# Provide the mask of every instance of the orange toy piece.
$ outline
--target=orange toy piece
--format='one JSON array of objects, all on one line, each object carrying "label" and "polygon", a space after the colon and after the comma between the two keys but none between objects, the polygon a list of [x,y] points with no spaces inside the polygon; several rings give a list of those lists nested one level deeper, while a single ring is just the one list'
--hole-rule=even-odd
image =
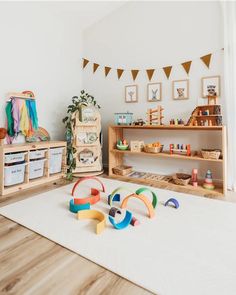
[{"label": "orange toy piece", "polygon": [[74,194],[75,190],[80,183],[87,180],[94,180],[98,182],[100,185],[101,183],[102,191],[103,192],[105,192],[105,188],[103,184],[98,178],[94,177],[86,177],[79,179],[74,185],[74,186],[72,190],[72,195],[74,198]]},{"label": "orange toy piece", "polygon": [[131,198],[136,198],[142,201],[146,207],[148,211],[149,215],[149,218],[153,218],[155,214],[155,212],[153,208],[152,204],[146,196],[142,195],[143,194],[138,195],[134,193],[130,195],[126,196],[122,202],[121,207],[122,209],[127,207],[128,200]]}]

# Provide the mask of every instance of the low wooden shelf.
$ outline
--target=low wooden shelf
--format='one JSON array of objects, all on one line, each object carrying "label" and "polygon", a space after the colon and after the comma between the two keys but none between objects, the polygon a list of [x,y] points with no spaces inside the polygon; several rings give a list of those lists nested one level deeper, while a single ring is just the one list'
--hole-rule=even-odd
[{"label": "low wooden shelf", "polygon": [[[196,188],[190,185],[183,187],[170,183],[167,184],[160,181],[160,187],[173,190],[179,191],[183,191],[188,192],[193,194],[206,195],[212,194],[221,195],[226,193],[227,189],[226,180],[227,182],[226,165],[227,156],[226,153],[226,126],[181,126],[163,125],[159,126],[151,125],[138,126],[128,125],[113,125],[109,127],[109,176],[113,178],[150,185],[154,182],[146,179],[140,179],[134,178],[127,176],[123,176],[115,175],[112,169],[117,166],[124,164],[123,157],[125,155],[131,155],[146,156],[156,158],[166,158],[176,160],[210,162],[219,164],[219,169],[222,169],[223,175],[222,179],[216,186],[215,190],[211,191],[207,190],[200,186]],[[116,149],[116,144],[117,140],[123,138],[123,133],[125,129],[152,130],[172,130],[173,132],[184,131],[205,131],[212,132],[217,131],[220,133],[221,139],[222,159],[214,160],[216,159],[206,159],[202,157],[198,156],[190,156],[174,154],[171,155],[170,153],[165,151],[161,153],[153,154],[155,153],[137,152],[132,152],[129,150],[120,150]]]},{"label": "low wooden shelf", "polygon": [[[65,175],[66,169],[66,150],[67,144],[63,141],[46,141],[44,142],[25,143],[21,144],[3,145],[0,144],[0,195],[4,195],[12,193],[26,189],[49,182],[54,181],[61,178]],[[15,153],[17,152],[26,152],[25,158],[26,166],[24,182],[23,183],[10,186],[4,186],[4,162],[5,154],[11,153]],[[29,179],[29,151],[41,150],[39,149],[46,149],[46,154],[45,158],[46,158],[44,169],[44,176],[39,178]],[[63,147],[62,162],[62,171],[59,173],[49,174],[49,152],[50,148],[57,148],[59,147]]]}]

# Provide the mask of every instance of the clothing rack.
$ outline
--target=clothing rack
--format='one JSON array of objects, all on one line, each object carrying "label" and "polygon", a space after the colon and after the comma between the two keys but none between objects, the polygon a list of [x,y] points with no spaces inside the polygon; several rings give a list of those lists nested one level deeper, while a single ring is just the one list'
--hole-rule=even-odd
[{"label": "clothing rack", "polygon": [[35,96],[30,96],[29,94],[25,93],[11,92],[12,93],[8,93],[7,96],[7,101],[8,101],[12,98],[17,98],[29,100],[35,99]]}]

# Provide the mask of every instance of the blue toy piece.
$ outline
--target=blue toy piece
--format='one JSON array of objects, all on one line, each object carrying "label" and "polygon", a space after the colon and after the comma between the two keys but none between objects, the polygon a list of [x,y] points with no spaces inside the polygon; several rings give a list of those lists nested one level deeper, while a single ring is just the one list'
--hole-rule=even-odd
[{"label": "blue toy piece", "polygon": [[69,205],[69,209],[72,213],[76,213],[81,210],[89,210],[90,208],[90,203],[82,204],[74,204],[74,199],[71,199]]},{"label": "blue toy piece", "polygon": [[115,229],[120,230],[126,228],[130,223],[132,219],[132,213],[127,210],[126,209],[126,214],[124,218],[120,223],[116,223],[114,218],[111,216],[109,216],[109,220],[114,227]]},{"label": "blue toy piece", "polygon": [[[112,199],[112,201],[116,202],[120,202],[120,194],[115,194]],[[108,203],[111,207],[112,204],[111,203],[111,195],[109,195],[108,198]]]},{"label": "blue toy piece", "polygon": [[179,208],[179,203],[175,198],[171,198],[167,200],[164,205],[166,206],[170,204],[168,203],[172,203],[176,209]]}]

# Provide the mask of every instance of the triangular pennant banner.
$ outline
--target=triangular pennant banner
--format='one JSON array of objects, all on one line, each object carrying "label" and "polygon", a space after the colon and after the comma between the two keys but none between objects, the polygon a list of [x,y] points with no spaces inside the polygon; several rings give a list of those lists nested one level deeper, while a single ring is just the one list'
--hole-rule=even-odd
[{"label": "triangular pennant banner", "polygon": [[89,62],[90,61],[84,58],[83,59],[83,69],[86,67]]},{"label": "triangular pennant banner", "polygon": [[93,63],[93,73],[95,73],[99,66],[99,64],[95,63]]},{"label": "triangular pennant banner", "polygon": [[189,73],[192,61],[188,61],[186,62],[185,62],[181,64],[185,70],[188,75]]},{"label": "triangular pennant banner", "polygon": [[150,82],[154,73],[155,69],[148,69],[146,70],[149,80]]},{"label": "triangular pennant banner", "polygon": [[122,75],[124,71],[123,69],[117,69],[117,75],[119,80]]},{"label": "triangular pennant banner", "polygon": [[200,58],[209,69],[212,54],[209,54],[201,57]]},{"label": "triangular pennant banner", "polygon": [[166,76],[168,80],[172,69],[172,66],[166,66],[168,67],[163,67],[163,69],[166,75]]},{"label": "triangular pennant banner", "polygon": [[132,75],[134,82],[139,72],[139,70],[131,70]]},{"label": "triangular pennant banner", "polygon": [[105,76],[106,78],[109,73],[111,69],[111,67],[109,67],[105,66]]}]

